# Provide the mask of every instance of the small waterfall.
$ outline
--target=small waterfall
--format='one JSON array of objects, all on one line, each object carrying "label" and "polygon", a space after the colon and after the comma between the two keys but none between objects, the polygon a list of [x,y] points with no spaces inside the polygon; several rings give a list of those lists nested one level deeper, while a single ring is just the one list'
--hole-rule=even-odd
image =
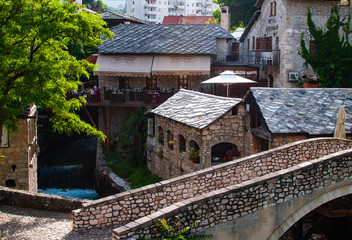
[{"label": "small waterfall", "polygon": [[98,196],[94,189],[95,157],[96,159],[96,137],[84,137],[82,138],[77,138],[58,145],[49,147],[45,152],[39,155],[38,162],[38,187],[41,192],[58,195],[92,199],[98,198]]}]

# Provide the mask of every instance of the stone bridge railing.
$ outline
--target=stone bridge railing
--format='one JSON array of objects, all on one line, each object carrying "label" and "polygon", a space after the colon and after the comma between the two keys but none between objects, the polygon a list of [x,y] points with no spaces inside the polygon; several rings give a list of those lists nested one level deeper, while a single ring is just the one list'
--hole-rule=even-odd
[{"label": "stone bridge railing", "polygon": [[73,229],[87,229],[112,225],[124,224],[135,220],[177,203],[181,201],[203,195],[219,189],[228,188],[246,181],[252,179],[264,176],[278,171],[282,169],[286,169],[304,162],[310,161],[332,153],[351,148],[352,141],[330,138],[320,138],[301,141],[286,145],[261,153],[253,155],[234,161],[168,180],[162,182],[97,200],[89,204],[85,204],[83,208],[73,211]]},{"label": "stone bridge railing", "polygon": [[[176,215],[180,218],[182,223],[191,223],[197,220],[201,221],[198,230],[209,228],[227,221],[230,221],[275,205],[298,198],[335,185],[344,184],[348,183],[352,184],[352,149],[348,149],[340,152],[331,154],[312,161],[302,163],[292,167],[267,174],[263,176],[224,188],[196,197],[179,202],[135,221],[113,230],[113,239],[127,239],[154,238],[158,237],[157,230],[155,226],[156,220],[163,218],[170,222]],[[276,236],[276,240],[281,236]]]}]

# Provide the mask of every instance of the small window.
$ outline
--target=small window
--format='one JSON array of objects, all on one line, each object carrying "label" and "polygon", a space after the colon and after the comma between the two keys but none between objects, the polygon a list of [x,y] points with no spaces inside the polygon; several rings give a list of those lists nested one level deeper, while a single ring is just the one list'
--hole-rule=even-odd
[{"label": "small window", "polygon": [[247,39],[247,49],[249,52],[250,41],[251,40]]},{"label": "small window", "polygon": [[186,142],[185,138],[181,135],[179,135],[179,152],[182,153],[186,151]]},{"label": "small window", "polygon": [[164,147],[164,135],[163,130],[161,126],[159,126],[158,129],[158,140],[159,144],[163,145]]},{"label": "small window", "polygon": [[173,136],[173,135],[169,129],[167,132],[167,143],[170,150],[173,150],[174,145]]},{"label": "small window", "polygon": [[350,0],[341,0],[340,2],[341,6],[350,6]]},{"label": "small window", "polygon": [[255,50],[255,36],[253,36],[252,39],[252,49]]},{"label": "small window", "polygon": [[232,109],[232,115],[234,116],[238,114],[238,110],[237,106],[234,106]]},{"label": "small window", "polygon": [[270,16],[276,16],[276,1],[270,3],[271,5],[271,9]]}]

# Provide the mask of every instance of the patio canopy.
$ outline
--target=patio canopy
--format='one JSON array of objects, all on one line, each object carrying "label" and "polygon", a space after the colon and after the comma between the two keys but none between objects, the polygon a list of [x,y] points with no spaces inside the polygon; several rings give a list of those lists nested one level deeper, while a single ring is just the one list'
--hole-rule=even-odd
[{"label": "patio canopy", "polygon": [[227,98],[229,94],[229,85],[233,84],[248,83],[256,83],[258,82],[245,78],[244,78],[234,74],[234,72],[228,70],[221,73],[220,74],[220,75],[202,82],[204,84],[212,83],[215,84],[223,84],[227,86]]},{"label": "patio canopy", "polygon": [[99,54],[97,61],[98,66],[98,70],[93,73],[100,75],[107,75],[130,76],[134,76],[139,77],[150,76],[150,74],[153,58],[151,55],[147,56],[139,55],[140,56],[132,55],[105,55]]}]

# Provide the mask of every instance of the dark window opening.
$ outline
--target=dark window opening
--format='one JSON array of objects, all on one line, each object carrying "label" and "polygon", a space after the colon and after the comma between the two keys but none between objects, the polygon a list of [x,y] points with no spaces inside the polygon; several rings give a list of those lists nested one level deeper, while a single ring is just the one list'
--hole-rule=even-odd
[{"label": "dark window opening", "polygon": [[167,132],[167,140],[168,146],[170,150],[173,150],[174,145],[173,136],[173,135],[169,129]]},{"label": "dark window opening", "polygon": [[15,180],[11,179],[10,179],[5,182],[5,186],[8,187],[12,188],[16,187],[16,183]]},{"label": "dark window opening", "polygon": [[163,145],[164,147],[164,135],[163,130],[161,126],[159,126],[158,129],[158,140],[159,144]]},{"label": "dark window opening", "polygon": [[181,135],[179,135],[179,152],[181,153],[186,151],[186,142],[185,138]]},{"label": "dark window opening", "polygon": [[311,57],[316,57],[317,53],[317,49],[316,42],[315,40],[311,40],[310,43],[310,49]]},{"label": "dark window opening", "polygon": [[184,89],[188,89],[188,75],[180,75],[178,78],[178,87],[179,89],[183,88]]},{"label": "dark window opening", "polygon": [[232,115],[237,115],[238,114],[238,110],[237,106],[236,106],[232,108]]}]

